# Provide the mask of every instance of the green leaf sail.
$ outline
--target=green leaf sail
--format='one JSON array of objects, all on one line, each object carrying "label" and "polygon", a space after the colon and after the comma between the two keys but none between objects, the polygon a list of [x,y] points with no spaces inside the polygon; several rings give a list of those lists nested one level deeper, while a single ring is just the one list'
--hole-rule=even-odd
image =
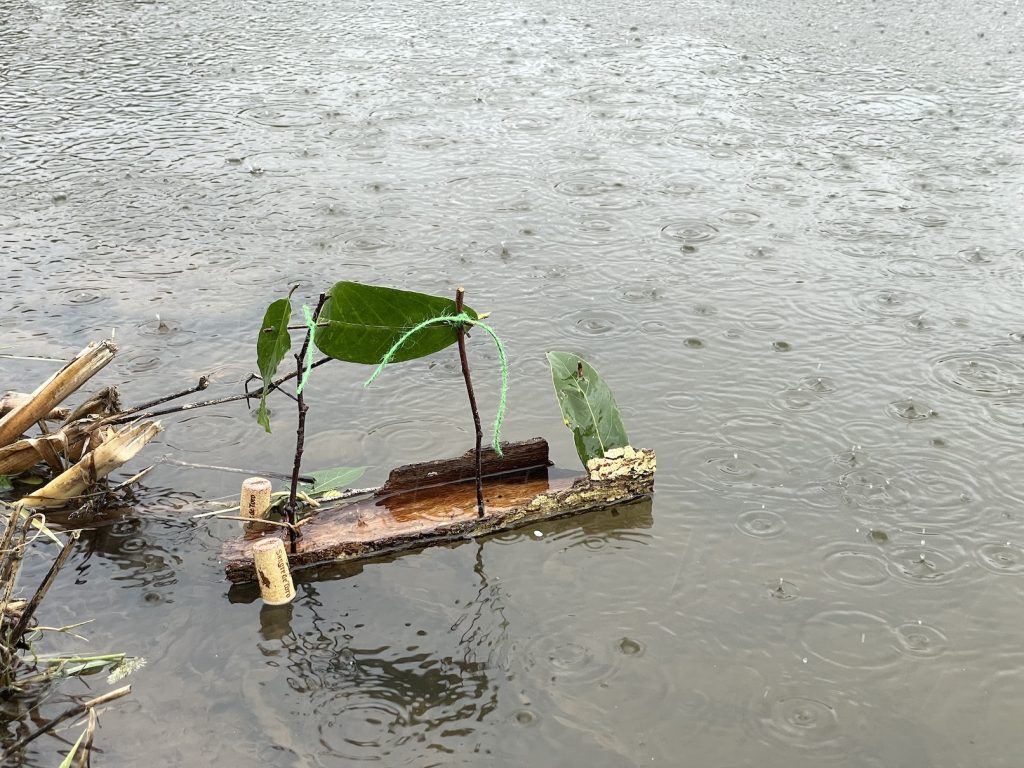
[{"label": "green leaf sail", "polygon": [[[456,315],[455,302],[446,298],[382,287],[342,281],[332,287],[319,319],[324,326],[319,329],[315,342],[320,351],[335,359],[364,364],[377,365],[404,333],[419,324],[432,318]],[[423,357],[457,342],[456,329],[448,324],[436,324],[423,329],[401,346],[390,362],[401,362]],[[474,319],[478,316],[470,307],[463,307],[464,312]]]},{"label": "green leaf sail", "polygon": [[257,342],[257,361],[263,385],[257,420],[268,433],[271,432],[266,404],[269,386],[281,362],[291,349],[291,339],[287,328],[291,315],[291,305],[290,298],[283,298],[273,302],[268,308],[264,317]]},{"label": "green leaf sail", "polygon": [[610,389],[591,366],[575,354],[564,352],[549,352],[547,356],[558,401],[565,423],[573,433],[577,451],[584,465],[591,459],[603,457],[608,450],[630,445],[618,408]]}]

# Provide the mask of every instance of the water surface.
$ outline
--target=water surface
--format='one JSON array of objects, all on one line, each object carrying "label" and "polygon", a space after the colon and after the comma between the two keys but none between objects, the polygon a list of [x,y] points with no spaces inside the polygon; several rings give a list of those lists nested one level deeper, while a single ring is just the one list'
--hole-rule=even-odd
[{"label": "water surface", "polygon": [[[1017,630],[1024,590],[1022,435],[1024,426],[1022,47],[1024,11],[1012,0],[893,7],[857,0],[826,6],[792,2],[647,4],[434,2],[0,2],[0,352],[68,357],[88,341],[115,333],[122,352],[102,377],[136,403],[213,373],[216,395],[237,391],[254,365],[254,333],[265,306],[294,284],[306,302],[339,278],[446,294],[464,284],[472,306],[491,315],[514,360],[507,438],[547,435],[560,466],[577,460],[550,393],[543,351],[569,348],[588,357],[617,391],[634,443],[658,450],[658,494],[650,503],[356,567],[303,573],[291,608],[268,612],[249,590],[228,590],[217,555],[233,524],[191,521],[207,500],[235,495],[239,476],[158,464],[129,509],[88,534],[47,605],[47,624],[92,619],[89,648],[146,656],[132,694],[102,715],[103,764],[348,765],[630,765],[775,766],[1015,766],[1024,692]],[[313,376],[307,467],[369,464],[368,484],[397,464],[461,452],[472,441],[456,359],[447,353],[390,370],[367,391],[364,368],[336,365]],[[277,401],[273,436],[265,436],[242,404],[169,418],[147,457],[287,471],[293,436],[289,402]],[[475,337],[470,349],[485,413],[497,398],[496,354]],[[0,360],[3,388],[32,389],[53,365]],[[54,739],[35,742],[28,764],[54,765]]]}]

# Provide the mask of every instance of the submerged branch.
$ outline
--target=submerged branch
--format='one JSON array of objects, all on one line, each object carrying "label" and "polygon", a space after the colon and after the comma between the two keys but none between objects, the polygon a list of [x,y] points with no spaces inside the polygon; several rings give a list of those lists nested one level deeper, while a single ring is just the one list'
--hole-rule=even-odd
[{"label": "submerged branch", "polygon": [[131,692],[131,685],[127,685],[74,706],[51,720],[44,723],[41,727],[7,747],[3,754],[3,759],[6,759],[42,735],[52,730],[64,722],[101,705],[122,697]]}]

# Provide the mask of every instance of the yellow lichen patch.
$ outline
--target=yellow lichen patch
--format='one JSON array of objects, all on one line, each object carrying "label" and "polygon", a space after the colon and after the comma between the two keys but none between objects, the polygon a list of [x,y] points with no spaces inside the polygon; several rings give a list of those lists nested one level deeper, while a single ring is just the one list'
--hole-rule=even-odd
[{"label": "yellow lichen patch", "polygon": [[644,449],[637,450],[630,446],[608,450],[603,458],[595,458],[588,461],[587,466],[590,481],[606,481],[641,477],[654,474],[656,470],[656,458],[653,451]]}]

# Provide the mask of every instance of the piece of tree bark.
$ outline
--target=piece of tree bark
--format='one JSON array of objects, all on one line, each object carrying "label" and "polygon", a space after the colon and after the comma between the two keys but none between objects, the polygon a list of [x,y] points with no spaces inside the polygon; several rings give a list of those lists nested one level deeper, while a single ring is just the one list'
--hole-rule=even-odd
[{"label": "piece of tree bark", "polygon": [[[609,507],[649,495],[653,490],[655,464],[653,451],[635,450],[631,458],[618,460],[621,468],[605,480],[582,476],[548,478],[547,465],[484,478],[485,516],[477,517],[475,481],[472,476],[445,484],[378,493],[369,500],[345,506],[323,507],[303,522],[296,552],[288,557],[292,569],[327,562],[342,562],[513,529],[524,525]],[[251,545],[266,535],[285,538],[288,534],[273,530],[265,534],[251,534],[226,542],[221,555],[228,580],[238,583],[255,580]],[[456,459],[400,468],[400,476],[409,477],[454,471],[443,465],[476,462],[472,451]],[[426,474],[415,468],[432,467]]]},{"label": "piece of tree bark", "polygon": [[[381,496],[400,491],[453,482],[474,477],[476,470],[475,450],[470,450],[458,457],[406,465],[393,469],[384,485],[375,494]],[[550,465],[548,443],[542,438],[538,437],[515,443],[502,443],[503,454],[500,458],[490,446],[481,451],[482,474],[487,475]]]}]

